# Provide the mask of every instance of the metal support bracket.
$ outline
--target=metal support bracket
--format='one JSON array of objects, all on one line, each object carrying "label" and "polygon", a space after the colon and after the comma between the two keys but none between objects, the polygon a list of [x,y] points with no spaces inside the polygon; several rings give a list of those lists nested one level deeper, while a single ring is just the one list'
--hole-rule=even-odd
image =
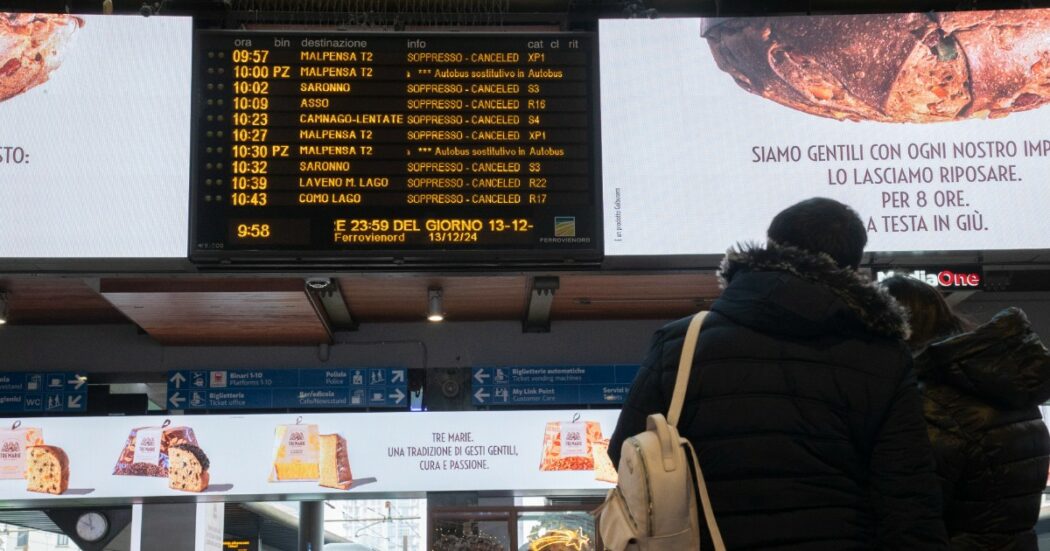
[{"label": "metal support bracket", "polygon": [[550,331],[550,313],[555,293],[560,286],[560,279],[556,276],[539,276],[533,278],[529,294],[526,316],[523,322],[523,333],[544,333]]},{"label": "metal support bracket", "polygon": [[332,331],[352,331],[357,330],[358,324],[351,315],[339,284],[335,281],[327,278],[308,278],[305,283],[306,290],[312,301],[323,316],[323,320]]}]

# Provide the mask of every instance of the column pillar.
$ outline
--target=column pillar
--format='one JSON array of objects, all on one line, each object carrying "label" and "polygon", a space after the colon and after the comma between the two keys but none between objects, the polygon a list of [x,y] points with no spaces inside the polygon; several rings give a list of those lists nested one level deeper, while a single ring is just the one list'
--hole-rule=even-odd
[{"label": "column pillar", "polygon": [[196,503],[179,503],[177,504],[144,504],[132,506],[132,518],[131,551],[142,551],[163,549],[167,551],[195,551]]},{"label": "column pillar", "polygon": [[130,551],[151,551],[155,550],[174,551],[222,551],[224,528],[224,503],[184,503],[170,504],[158,503],[156,504],[136,504],[132,506],[131,536]]},{"label": "column pillar", "polygon": [[299,551],[323,551],[325,530],[324,517],[324,501],[302,501],[300,505],[299,528]]}]

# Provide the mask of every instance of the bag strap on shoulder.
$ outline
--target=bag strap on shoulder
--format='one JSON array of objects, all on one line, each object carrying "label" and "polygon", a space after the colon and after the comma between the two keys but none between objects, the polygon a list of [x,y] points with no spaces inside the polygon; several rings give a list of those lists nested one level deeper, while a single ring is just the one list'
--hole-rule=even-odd
[{"label": "bag strap on shoulder", "polygon": [[696,453],[691,444],[686,441],[686,445],[688,448],[688,455],[692,463],[694,471],[696,474],[695,480],[701,503],[703,513],[715,551],[727,551],[719,527],[715,518],[705,479],[698,461]]},{"label": "bag strap on shoulder", "polygon": [[[682,349],[675,385],[667,418],[669,425],[677,427],[679,418],[688,386],[696,346],[701,327],[709,311],[701,311],[693,316],[688,327]],[[696,489],[699,496],[704,517],[715,551],[726,551],[725,545],[716,520],[704,477],[695,451],[689,441],[683,439],[695,474]]]},{"label": "bag strap on shoulder", "polygon": [[701,311],[694,315],[688,327],[683,345],[675,384],[671,402],[667,417],[668,423],[672,426],[677,426],[687,389],[695,350],[698,337],[703,321],[708,313],[707,311]]}]

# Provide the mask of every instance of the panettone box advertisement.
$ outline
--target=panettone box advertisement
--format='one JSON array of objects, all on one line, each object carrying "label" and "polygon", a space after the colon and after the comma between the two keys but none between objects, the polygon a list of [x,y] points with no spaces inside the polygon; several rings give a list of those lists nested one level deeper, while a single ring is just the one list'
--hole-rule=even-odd
[{"label": "panettone box advertisement", "polygon": [[0,508],[32,506],[42,499],[89,500],[93,503],[139,501],[145,499],[176,500],[306,499],[346,493],[357,495],[409,494],[436,491],[602,492],[610,488],[616,476],[607,452],[608,438],[616,424],[617,410],[557,411],[528,411],[355,413],[173,416],[0,419],[0,447],[9,442],[7,455],[0,448]]},{"label": "panettone box advertisement", "polygon": [[[607,255],[721,255],[730,244],[761,238],[771,218],[784,207],[809,197],[824,196],[852,205],[866,223],[869,251],[958,251],[1050,248],[1050,235],[1043,230],[1043,205],[1050,201],[1050,189],[1043,184],[1050,157],[1050,9],[957,12],[728,18],[604,19],[599,26],[602,121],[602,141]],[[695,216],[696,205],[704,206],[703,217]]]},{"label": "panettone box advertisement", "polygon": [[0,479],[24,479],[28,455],[28,447],[43,444],[43,435],[40,427],[22,426],[22,421],[16,420],[11,424],[9,429],[0,428]]},{"label": "panettone box advertisement", "polygon": [[313,482],[322,487],[347,490],[354,486],[375,481],[374,478],[357,480],[355,485],[349,461],[349,455],[346,438],[339,434],[319,434],[318,424],[303,423],[303,418],[299,417],[294,424],[280,424],[275,428],[272,467],[268,482]]},{"label": "panettone box advertisement", "polygon": [[614,466],[608,453],[609,439],[603,437],[601,423],[597,421],[581,421],[581,415],[577,412],[570,421],[551,421],[546,424],[543,441],[543,450],[539,469],[543,471],[593,471],[596,480],[615,484],[618,477]]},{"label": "panettone box advertisement", "polygon": [[160,426],[137,427],[131,430],[113,469],[113,475],[167,477],[170,463],[169,451],[174,447],[184,444],[196,445],[197,441],[192,428],[187,426],[171,426],[171,420],[164,420]]}]

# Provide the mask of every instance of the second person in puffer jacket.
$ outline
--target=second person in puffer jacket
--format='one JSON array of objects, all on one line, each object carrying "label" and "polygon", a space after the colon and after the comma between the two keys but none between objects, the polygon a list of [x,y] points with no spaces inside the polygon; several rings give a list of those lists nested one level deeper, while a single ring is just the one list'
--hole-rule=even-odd
[{"label": "second person in puffer jacket", "polygon": [[967,323],[952,312],[936,289],[916,279],[896,276],[881,283],[910,313],[912,333],[909,343],[916,352],[915,367],[924,399],[924,414],[942,485],[945,519],[952,550],[1011,551],[1034,551],[1038,549],[1034,527],[1039,515],[1041,495],[1047,484],[1050,438],[1038,406],[1050,398],[1050,355],[1033,331],[1023,311],[1013,307],[1000,312],[987,323],[967,332]]}]

